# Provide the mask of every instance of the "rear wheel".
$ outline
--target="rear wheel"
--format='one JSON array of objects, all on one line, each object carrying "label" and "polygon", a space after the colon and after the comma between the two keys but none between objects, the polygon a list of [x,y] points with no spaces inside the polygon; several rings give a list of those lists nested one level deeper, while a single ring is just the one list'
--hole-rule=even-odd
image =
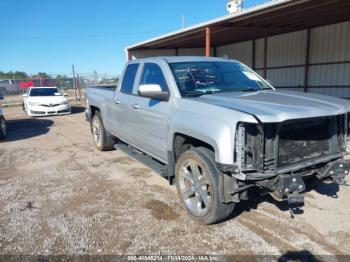
[{"label": "rear wheel", "polygon": [[103,151],[112,150],[113,148],[114,142],[114,138],[105,130],[100,113],[101,112],[96,112],[92,120],[91,127],[91,129],[96,147],[98,150]]},{"label": "rear wheel", "polygon": [[3,116],[0,116],[0,139],[5,139],[7,135],[7,127],[5,119]]},{"label": "rear wheel", "polygon": [[212,224],[223,220],[231,214],[236,203],[224,203],[220,202],[218,181],[220,172],[217,168],[215,162],[214,153],[208,149],[203,147],[188,150],[180,156],[176,164],[176,183],[177,191],[182,203],[191,217],[198,222],[205,224]]}]

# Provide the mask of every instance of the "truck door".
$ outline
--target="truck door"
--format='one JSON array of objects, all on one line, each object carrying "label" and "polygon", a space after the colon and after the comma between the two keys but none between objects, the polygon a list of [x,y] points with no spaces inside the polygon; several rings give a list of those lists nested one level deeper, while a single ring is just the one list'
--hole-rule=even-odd
[{"label": "truck door", "polygon": [[159,65],[155,63],[145,63],[142,70],[139,83],[137,83],[137,87],[134,91],[133,103],[131,107],[133,111],[132,115],[133,119],[132,129],[135,145],[149,154],[161,160],[166,161],[167,157],[167,140],[168,130],[169,102],[161,101],[143,97],[137,95],[138,87],[143,84],[159,84],[164,91],[169,91],[168,86],[163,73]]},{"label": "truck door", "polygon": [[134,103],[134,96],[132,93],[135,84],[135,80],[139,67],[139,63],[134,63],[128,65],[125,70],[120,88],[116,92],[113,99],[113,116],[114,120],[113,129],[113,135],[132,144],[133,138],[131,130],[132,129],[133,117],[132,115],[133,111],[132,106]]}]

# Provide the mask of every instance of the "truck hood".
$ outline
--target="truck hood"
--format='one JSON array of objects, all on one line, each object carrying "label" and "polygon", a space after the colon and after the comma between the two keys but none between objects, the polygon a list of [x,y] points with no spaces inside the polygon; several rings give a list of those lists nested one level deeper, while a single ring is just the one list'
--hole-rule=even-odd
[{"label": "truck hood", "polygon": [[197,98],[193,98],[194,100],[219,106],[247,113],[256,117],[261,121],[266,123],[273,122],[282,122],[286,120],[315,117],[328,116],[342,114],[350,111],[350,101],[334,97],[313,94],[289,91],[267,90],[269,91],[245,92],[237,92],[221,93],[206,95]]}]

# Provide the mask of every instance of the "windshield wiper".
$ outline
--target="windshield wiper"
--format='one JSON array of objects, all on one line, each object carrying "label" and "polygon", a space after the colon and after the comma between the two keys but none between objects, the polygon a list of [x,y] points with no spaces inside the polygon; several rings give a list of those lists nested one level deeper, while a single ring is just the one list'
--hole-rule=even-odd
[{"label": "windshield wiper", "polygon": [[205,95],[212,94],[220,92],[221,91],[213,91],[207,90],[209,91],[199,92],[192,92],[186,93],[186,96],[189,97],[199,97]]},{"label": "windshield wiper", "polygon": [[248,88],[240,90],[242,92],[255,92],[261,90],[259,89],[251,88]]}]

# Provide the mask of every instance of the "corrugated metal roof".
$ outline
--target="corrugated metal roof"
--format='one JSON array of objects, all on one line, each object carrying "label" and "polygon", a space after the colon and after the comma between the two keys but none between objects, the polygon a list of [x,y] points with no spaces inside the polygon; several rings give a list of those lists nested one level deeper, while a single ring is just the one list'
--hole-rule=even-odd
[{"label": "corrugated metal roof", "polygon": [[127,50],[136,48],[144,45],[150,43],[163,39],[181,34],[203,28],[204,27],[220,22],[222,22],[230,20],[234,18],[238,18],[256,11],[279,5],[283,3],[291,2],[294,0],[277,0],[275,1],[267,2],[267,3],[255,6],[255,7],[245,10],[239,13],[226,15],[221,17],[188,27],[184,29],[179,30],[162,35],[145,41],[140,42],[130,46],[126,47]]},{"label": "corrugated metal roof", "polygon": [[307,28],[349,20],[350,6],[350,1],[346,0],[276,0],[248,9],[236,14],[228,15],[187,28],[144,41],[140,43],[127,47],[126,50],[158,49],[175,48],[183,48],[204,47],[204,29],[211,26],[212,42],[212,46],[217,46],[250,40],[259,38],[265,35],[274,35],[301,30]]}]

